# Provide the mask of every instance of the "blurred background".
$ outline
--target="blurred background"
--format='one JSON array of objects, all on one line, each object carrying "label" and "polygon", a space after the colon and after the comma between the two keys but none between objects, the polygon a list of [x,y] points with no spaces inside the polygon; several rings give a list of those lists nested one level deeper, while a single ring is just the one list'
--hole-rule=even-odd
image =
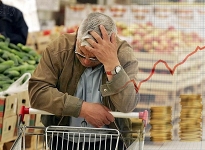
[{"label": "blurred background", "polygon": [[[205,82],[205,63],[204,59],[205,55],[205,0],[86,0],[3,0],[4,3],[17,7],[23,12],[26,22],[29,27],[29,33],[26,45],[34,50],[40,55],[45,48],[47,44],[57,37],[61,34],[75,32],[82,19],[91,12],[98,11],[106,14],[113,18],[117,25],[118,30],[118,34],[122,39],[127,40],[134,50],[139,63],[138,86],[141,96],[141,100],[137,106],[135,111],[149,110],[149,117],[148,125],[146,128],[145,145],[145,149],[159,149],[163,144],[154,145],[153,142],[165,142],[170,141],[175,142],[184,141],[188,142],[192,141],[196,141],[199,150],[205,147],[204,141],[205,139],[205,112],[204,108],[205,100],[205,87],[203,86]],[[193,131],[187,127],[192,122],[196,123],[190,127],[197,130]],[[161,123],[155,120],[164,120],[166,121]],[[170,149],[174,145],[167,145]],[[162,129],[154,128],[155,125]],[[165,64],[169,65],[169,70]],[[163,129],[166,130],[163,135]],[[158,62],[162,60],[165,62]],[[169,120],[163,118],[170,118]],[[160,131],[162,134],[158,134]],[[177,143],[181,147],[180,143]]]}]

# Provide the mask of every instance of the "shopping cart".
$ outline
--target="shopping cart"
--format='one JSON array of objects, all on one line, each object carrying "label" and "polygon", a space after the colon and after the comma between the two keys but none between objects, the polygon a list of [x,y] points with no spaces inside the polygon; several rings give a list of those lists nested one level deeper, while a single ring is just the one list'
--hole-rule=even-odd
[{"label": "shopping cart", "polygon": [[[137,118],[141,121],[133,131],[119,131],[115,129],[101,128],[80,127],[64,126],[51,126],[45,127],[31,126],[27,126],[23,123],[25,114],[38,114],[53,115],[49,113],[44,111],[31,108],[27,108],[24,106],[22,106],[19,116],[18,136],[11,148],[11,150],[26,150],[32,147],[31,149],[42,150],[65,150],[63,149],[70,150],[117,150],[120,148],[130,150],[143,150],[144,144],[145,132],[145,128],[147,124],[148,114],[146,110],[143,112],[133,112],[129,113],[113,112],[109,112],[116,118]],[[122,143],[130,143],[129,146],[124,145],[120,145],[121,138],[124,142]],[[125,139],[121,135],[126,134],[130,136]]]}]

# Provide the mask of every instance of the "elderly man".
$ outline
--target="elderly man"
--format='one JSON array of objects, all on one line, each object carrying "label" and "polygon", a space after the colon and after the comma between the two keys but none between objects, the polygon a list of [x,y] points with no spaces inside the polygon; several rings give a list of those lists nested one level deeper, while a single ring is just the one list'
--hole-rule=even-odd
[{"label": "elderly man", "polygon": [[80,126],[85,122],[88,127],[107,128],[114,128],[120,130],[131,130],[131,123],[129,119],[116,118],[116,120],[109,111],[131,112],[136,106],[139,100],[139,94],[136,92],[135,87],[131,80],[137,81],[138,63],[131,47],[127,42],[119,39],[116,34],[117,32],[116,26],[113,20],[108,16],[101,13],[96,12],[89,14],[81,24],[77,32],[72,34],[63,34],[49,44],[43,53],[39,64],[33,74],[29,82],[29,88],[30,102],[32,107],[38,109],[46,111],[54,114],[57,116],[42,116],[42,121],[45,126],[53,125]]}]

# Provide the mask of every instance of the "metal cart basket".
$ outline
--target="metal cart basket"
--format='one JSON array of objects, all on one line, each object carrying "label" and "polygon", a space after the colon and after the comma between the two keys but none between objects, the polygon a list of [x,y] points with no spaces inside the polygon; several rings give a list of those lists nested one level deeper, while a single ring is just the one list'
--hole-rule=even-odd
[{"label": "metal cart basket", "polygon": [[[31,108],[26,108],[22,105],[21,111],[19,117],[18,137],[13,144],[11,150],[29,150],[30,146],[32,150],[65,150],[63,149],[70,150],[120,150],[118,149],[127,150],[143,150],[144,144],[145,128],[147,124],[148,114],[146,110],[143,112],[134,112],[128,113],[114,112],[110,112],[114,117],[123,118],[137,118],[142,121],[135,127],[133,131],[119,131],[115,129],[101,128],[80,127],[64,126],[51,126],[45,127],[31,126],[27,126],[23,124],[24,114],[44,114],[53,115],[49,113],[44,111]],[[130,135],[125,139],[120,135],[125,134]],[[128,143],[125,145],[119,145],[123,143]],[[123,141],[121,143],[118,141]]]}]

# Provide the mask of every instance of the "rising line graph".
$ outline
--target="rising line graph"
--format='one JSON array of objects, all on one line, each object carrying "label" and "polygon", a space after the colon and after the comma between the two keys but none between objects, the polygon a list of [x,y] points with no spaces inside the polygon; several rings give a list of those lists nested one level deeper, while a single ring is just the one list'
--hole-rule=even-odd
[{"label": "rising line graph", "polygon": [[197,46],[196,49],[187,55],[186,56],[182,61],[178,63],[172,68],[170,68],[166,61],[162,60],[161,59],[156,62],[154,63],[156,64],[154,64],[149,76],[145,79],[141,81],[140,81],[138,85],[137,84],[134,80],[131,80],[125,84],[122,88],[125,88],[123,87],[127,86],[128,83],[133,82],[135,87],[136,92],[138,92],[142,84],[143,83],[147,81],[154,75],[156,67],[159,63],[163,63],[165,66],[169,71],[171,75],[173,75],[177,67],[181,65],[186,62],[186,61],[190,56],[194,55],[197,51],[202,50],[204,50],[205,48],[205,46],[201,47]]}]

